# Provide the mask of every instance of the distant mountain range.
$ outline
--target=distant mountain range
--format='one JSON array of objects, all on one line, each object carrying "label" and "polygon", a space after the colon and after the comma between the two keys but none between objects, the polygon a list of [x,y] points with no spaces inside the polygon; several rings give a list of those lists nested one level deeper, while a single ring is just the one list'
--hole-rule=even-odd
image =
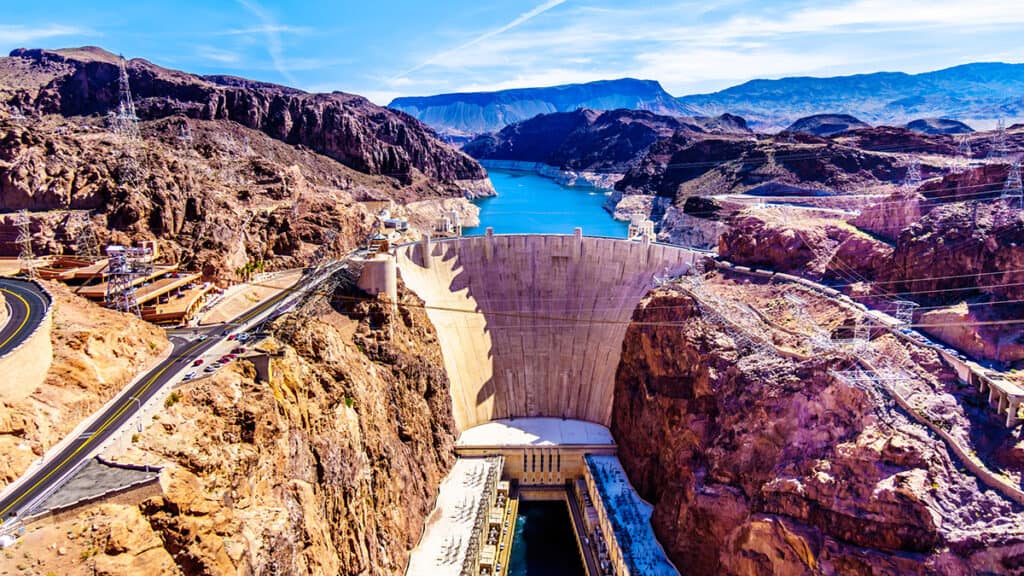
[{"label": "distant mountain range", "polygon": [[886,72],[826,78],[796,77],[773,80],[754,80],[718,92],[672,98],[657,81],[624,79],[561,86],[395,99],[389,107],[407,112],[444,134],[460,136],[498,131],[505,126],[540,114],[586,108],[601,110],[623,108],[649,110],[659,114],[683,116],[716,116],[727,113],[743,116],[755,130],[767,131],[783,129],[798,119],[819,114],[850,114],[870,124],[904,125],[917,118],[944,118],[955,119],[977,127],[986,127],[1002,117],[1010,123],[1024,119],[1024,64],[974,63],[921,74]]},{"label": "distant mountain range", "polygon": [[452,136],[463,136],[498,131],[508,125],[542,114],[572,111],[583,108],[598,110],[626,109],[647,110],[658,114],[682,116],[690,112],[655,81],[627,78],[542,88],[529,88],[487,92],[446,94],[433,96],[397,98],[388,107],[408,113],[445,134]]}]

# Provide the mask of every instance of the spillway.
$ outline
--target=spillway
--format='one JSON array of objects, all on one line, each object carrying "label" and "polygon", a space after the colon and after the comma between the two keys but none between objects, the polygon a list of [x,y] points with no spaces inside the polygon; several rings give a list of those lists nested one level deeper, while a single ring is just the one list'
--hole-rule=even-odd
[{"label": "spillway", "polygon": [[703,254],[678,247],[608,238],[585,237],[578,235],[490,235],[412,244],[396,248],[397,267],[404,284],[427,303],[427,313],[437,331],[451,385],[454,418],[460,431],[497,419],[548,416],[582,420],[610,425],[614,379],[627,324],[638,302],[651,287],[655,275],[684,273]]}]

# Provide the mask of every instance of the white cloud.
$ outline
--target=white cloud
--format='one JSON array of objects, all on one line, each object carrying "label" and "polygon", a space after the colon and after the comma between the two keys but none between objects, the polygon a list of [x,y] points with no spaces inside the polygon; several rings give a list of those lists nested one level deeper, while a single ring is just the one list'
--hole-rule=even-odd
[{"label": "white cloud", "polygon": [[38,26],[12,25],[0,24],[0,44],[7,45],[29,45],[48,38],[78,35],[96,35],[96,33],[79,27],[57,24],[46,24]]},{"label": "white cloud", "polygon": [[507,32],[556,7],[564,4],[567,0],[546,0],[545,2],[522,14],[504,25],[492,30],[485,32],[462,44],[434,55],[417,65],[397,75],[396,78],[405,76],[438,62],[442,62],[447,58],[464,53],[469,49]]},{"label": "white cloud", "polygon": [[278,34],[282,33],[303,35],[311,33],[312,29],[305,27],[300,27],[285,25],[264,25],[260,26],[225,30],[218,35],[240,35],[263,34]]},{"label": "white cloud", "polygon": [[280,35],[282,27],[263,7],[254,0],[235,0],[261,22],[261,26],[255,30],[264,35],[267,43],[267,50],[276,71],[292,85],[297,85],[298,81],[287,66],[283,54],[283,48]]},{"label": "white cloud", "polygon": [[222,64],[233,65],[240,64],[243,60],[241,55],[235,52],[205,45],[196,46],[196,54],[201,58]]},{"label": "white cloud", "polygon": [[[471,41],[431,57],[385,83],[391,91],[435,93],[455,85],[459,91],[486,90],[569,83],[627,76],[660,80],[670,92],[682,94],[694,89],[716,89],[747,79],[802,74],[837,74],[867,72],[889,67],[921,71],[969,60],[970,49],[971,39],[983,39],[991,32],[1007,33],[1024,25],[1024,3],[1019,0],[989,0],[971,3],[960,0],[845,0],[829,3],[806,1],[783,8],[746,0],[710,3],[687,0],[650,1],[637,7],[569,6],[555,18],[528,20],[564,2],[547,2],[496,30],[473,36]],[[422,86],[421,73],[448,78],[447,86]]]}]

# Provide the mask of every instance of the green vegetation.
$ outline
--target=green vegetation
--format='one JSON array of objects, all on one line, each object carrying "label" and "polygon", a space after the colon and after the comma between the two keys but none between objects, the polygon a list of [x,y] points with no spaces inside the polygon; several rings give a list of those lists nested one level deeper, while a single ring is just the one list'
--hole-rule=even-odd
[{"label": "green vegetation", "polygon": [[165,400],[165,408],[169,408],[177,404],[180,400],[180,394],[176,391],[172,391]]},{"label": "green vegetation", "polygon": [[249,279],[253,274],[261,272],[265,270],[266,263],[262,260],[251,260],[241,267],[235,269],[235,273],[243,279]]}]

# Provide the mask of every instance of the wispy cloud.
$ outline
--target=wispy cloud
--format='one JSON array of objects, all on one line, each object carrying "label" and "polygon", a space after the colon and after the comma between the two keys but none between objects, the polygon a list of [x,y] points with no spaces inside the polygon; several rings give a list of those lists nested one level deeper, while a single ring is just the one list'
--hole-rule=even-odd
[{"label": "wispy cloud", "polygon": [[96,32],[78,27],[52,23],[36,26],[14,25],[0,24],[0,44],[11,45],[28,45],[44,39],[65,36],[82,35],[95,36]]},{"label": "wispy cloud", "polygon": [[235,0],[261,22],[261,26],[257,29],[259,33],[263,34],[267,43],[267,51],[276,71],[292,85],[297,85],[298,81],[286,65],[283,53],[283,46],[281,38],[282,25],[278,24],[270,13],[254,0]]},{"label": "wispy cloud", "polygon": [[511,21],[499,27],[481,34],[462,44],[434,55],[415,66],[395,76],[395,80],[431,65],[446,58],[460,53],[511,30],[548,11],[565,3],[568,0],[547,0],[547,1],[520,15]]},{"label": "wispy cloud", "polygon": [[219,35],[231,36],[232,35],[271,34],[308,34],[312,32],[312,28],[284,25],[263,25],[254,27],[231,29],[220,32]]},{"label": "wispy cloud", "polygon": [[236,52],[222,49],[206,45],[201,45],[196,47],[196,55],[203,59],[227,65],[237,65],[243,61],[242,55]]},{"label": "wispy cloud", "polygon": [[[1019,0],[990,0],[970,3],[958,0],[839,0],[825,3],[815,0],[782,0],[770,3],[742,0],[709,3],[692,0],[650,0],[627,7],[602,0],[591,0],[586,6],[570,5],[556,18],[545,18],[518,29],[514,28],[564,2],[546,2],[504,26],[477,36],[465,31],[449,32],[473,37],[470,41],[434,55],[395,77],[384,79],[384,86],[398,92],[435,93],[441,89],[464,91],[556,84],[628,76],[660,80],[672,92],[715,89],[753,78],[869,72],[880,68],[920,71],[971,60],[970,55],[994,51],[986,44],[993,34],[1010,34],[1024,23],[1024,3]],[[408,79],[421,80],[423,70],[448,79],[447,86],[423,86]]]}]

